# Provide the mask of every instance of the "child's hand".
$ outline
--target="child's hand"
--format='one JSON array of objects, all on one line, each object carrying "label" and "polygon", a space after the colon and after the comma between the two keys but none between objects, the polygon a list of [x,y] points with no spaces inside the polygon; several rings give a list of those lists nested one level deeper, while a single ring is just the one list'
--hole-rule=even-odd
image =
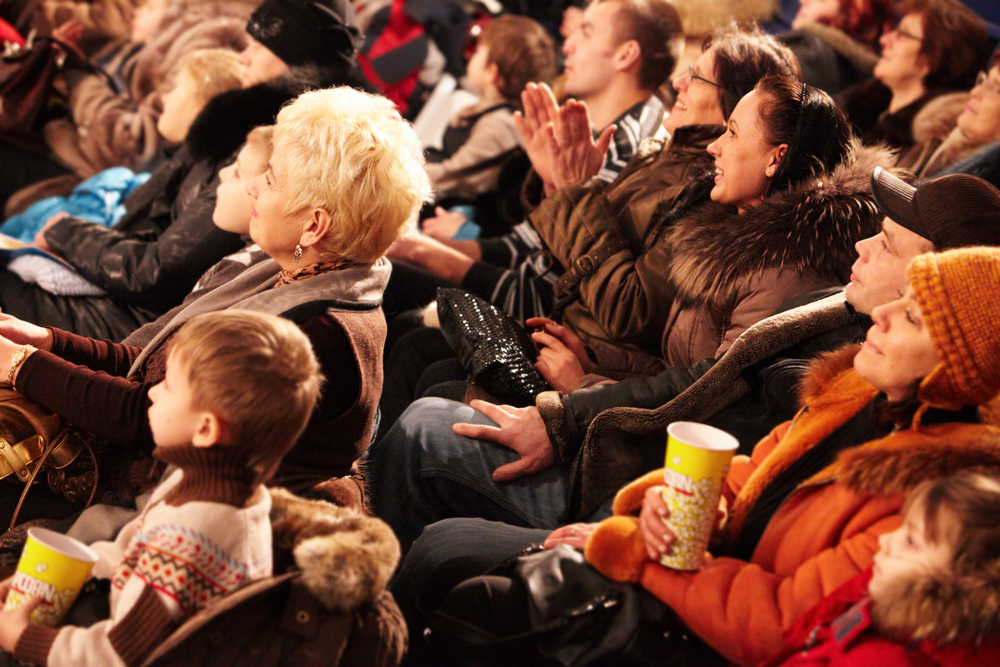
[{"label": "child's hand", "polygon": [[[0,611],[0,648],[9,653],[13,652],[21,636],[30,623],[30,615],[44,600],[38,596],[32,596],[19,609],[9,612]],[[0,600],[5,603],[10,589],[13,576],[0,583]]]},{"label": "child's hand", "polygon": [[34,246],[44,251],[51,252],[51,250],[45,238],[46,231],[63,219],[70,217],[69,213],[63,211],[57,213],[50,217],[36,235],[33,242]]},{"label": "child's hand", "polygon": [[462,226],[467,221],[467,217],[462,213],[458,211],[449,211],[441,207],[435,207],[435,217],[425,219],[422,223],[422,230],[428,236],[444,241],[451,240]]}]

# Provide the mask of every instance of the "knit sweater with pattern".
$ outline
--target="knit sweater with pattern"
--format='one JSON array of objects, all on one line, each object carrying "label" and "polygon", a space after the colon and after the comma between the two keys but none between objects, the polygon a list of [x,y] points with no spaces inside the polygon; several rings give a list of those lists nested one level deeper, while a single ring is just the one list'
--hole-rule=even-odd
[{"label": "knit sweater with pattern", "polygon": [[106,666],[123,667],[141,664],[151,651],[185,621],[214,600],[272,573],[270,495],[262,485],[254,483],[254,473],[246,466],[246,450],[230,446],[218,446],[206,449],[185,446],[155,449],[154,457],[179,467],[159,484],[141,515],[122,528],[114,542],[97,542],[90,546],[101,556],[91,576],[111,580],[110,617],[87,628],[68,626],[57,629],[31,624],[17,643],[14,654],[18,660],[41,665]]}]

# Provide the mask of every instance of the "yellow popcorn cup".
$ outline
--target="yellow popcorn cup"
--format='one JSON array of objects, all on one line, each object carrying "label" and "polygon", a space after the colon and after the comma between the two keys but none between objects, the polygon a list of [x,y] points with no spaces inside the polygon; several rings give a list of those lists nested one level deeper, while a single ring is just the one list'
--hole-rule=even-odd
[{"label": "yellow popcorn cup", "polygon": [[724,431],[708,425],[691,422],[674,422],[667,428],[668,436],[665,465],[663,498],[671,512],[663,521],[676,537],[667,553],[660,558],[661,564],[678,570],[697,570],[703,565],[705,553],[715,524],[724,479],[738,445],[737,439]]},{"label": "yellow popcorn cup", "polygon": [[58,623],[75,600],[98,559],[97,553],[79,541],[54,531],[40,528],[29,528],[26,542],[3,609],[7,611],[15,610],[33,596],[40,596],[45,601],[31,613],[31,621],[53,627]]}]

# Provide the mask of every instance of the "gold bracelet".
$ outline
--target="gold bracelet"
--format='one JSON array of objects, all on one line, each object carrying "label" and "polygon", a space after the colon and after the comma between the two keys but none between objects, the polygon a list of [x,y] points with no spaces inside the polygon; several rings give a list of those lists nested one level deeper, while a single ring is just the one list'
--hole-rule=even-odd
[{"label": "gold bracelet", "polygon": [[18,366],[26,356],[31,345],[22,345],[15,350],[12,354],[10,368],[6,380],[6,384],[13,386],[13,379]]}]

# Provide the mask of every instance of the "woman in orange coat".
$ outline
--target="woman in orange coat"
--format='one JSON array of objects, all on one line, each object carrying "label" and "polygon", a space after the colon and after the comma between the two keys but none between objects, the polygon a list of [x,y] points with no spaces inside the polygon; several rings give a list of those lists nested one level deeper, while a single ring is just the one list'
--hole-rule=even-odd
[{"label": "woman in orange coat", "polygon": [[715,555],[699,572],[679,572],[656,563],[674,538],[661,519],[668,513],[660,494],[662,471],[652,472],[624,488],[616,497],[613,517],[602,522],[587,541],[586,559],[612,579],[638,581],[674,610],[683,623],[713,649],[735,664],[752,665],[764,660],[782,644],[782,631],[827,595],[871,565],[880,535],[898,528],[904,494],[922,481],[969,469],[1000,469],[1000,430],[992,425],[984,406],[1000,392],[1000,304],[980,297],[1000,287],[1000,249],[973,248],[919,256],[909,267],[910,289],[898,300],[873,310],[873,323],[863,347],[849,346],[815,363],[803,386],[803,408],[794,420],[780,426],[758,444],[751,457],[735,460],[726,481],[725,498],[730,511]]}]

